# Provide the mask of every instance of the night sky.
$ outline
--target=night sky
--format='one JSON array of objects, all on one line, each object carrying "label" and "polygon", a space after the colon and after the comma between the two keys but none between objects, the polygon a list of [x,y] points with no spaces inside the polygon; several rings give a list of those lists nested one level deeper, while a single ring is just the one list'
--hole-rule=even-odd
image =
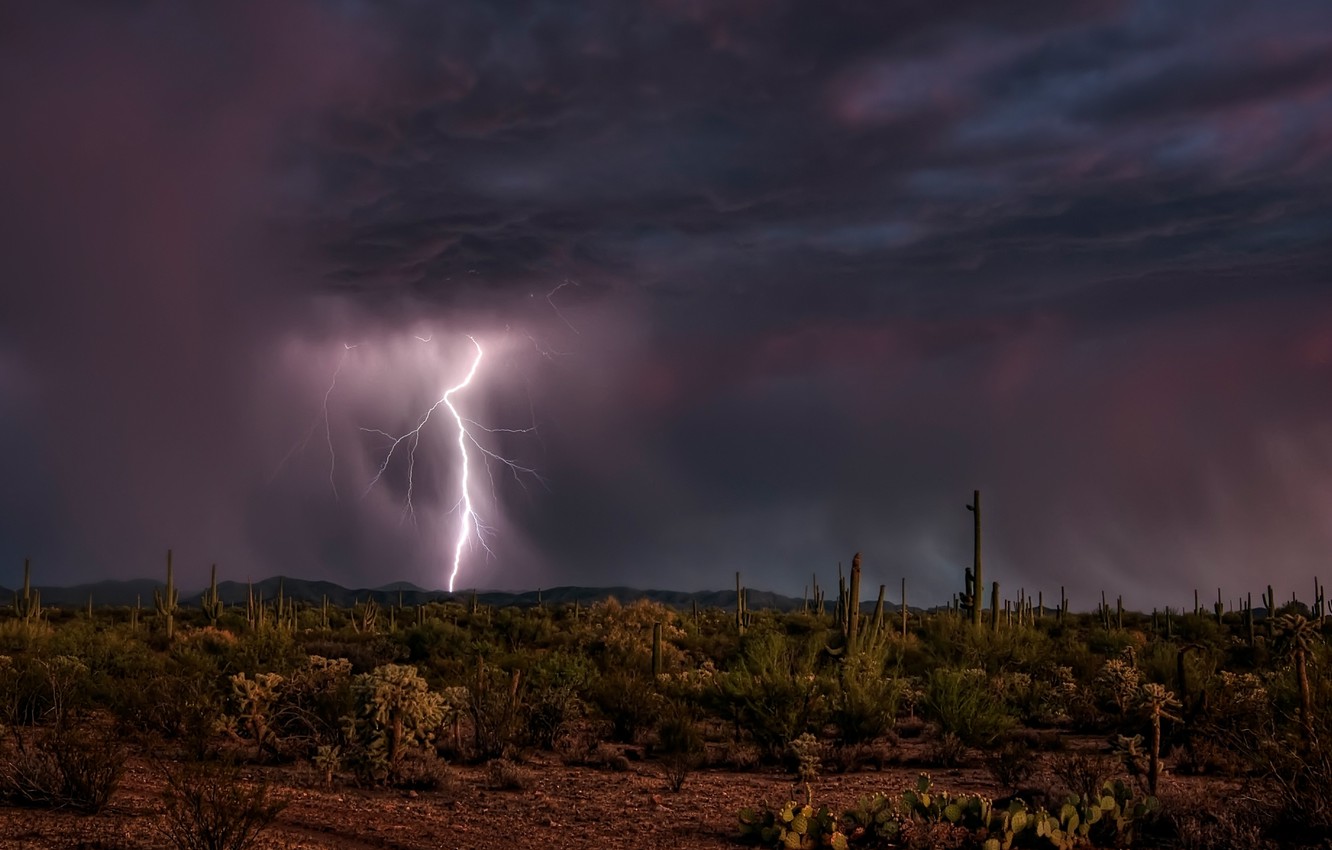
[{"label": "night sky", "polygon": [[407,440],[372,487],[388,446],[467,372],[475,340],[486,352],[474,383],[454,397],[481,444],[540,475],[510,469],[472,450],[474,490],[494,554],[465,549],[458,587],[522,589],[570,584],[699,589],[745,584],[799,596],[813,571],[835,587],[836,565],[863,551],[868,586],[907,578],[914,603],[946,602],[971,558],[971,490],[983,490],[987,578],[1093,607],[1102,589],[1144,609],[1275,587],[1309,598],[1315,574],[1332,581],[1332,6],[1323,0],[801,2],[774,0],[603,0],[599,2],[125,2],[7,4],[0,25],[0,585],[17,582],[26,555],[42,584],[160,575],[168,546],[184,583],[283,574],[364,586],[398,580],[445,587],[457,530],[457,429],[437,408],[408,467]]}]

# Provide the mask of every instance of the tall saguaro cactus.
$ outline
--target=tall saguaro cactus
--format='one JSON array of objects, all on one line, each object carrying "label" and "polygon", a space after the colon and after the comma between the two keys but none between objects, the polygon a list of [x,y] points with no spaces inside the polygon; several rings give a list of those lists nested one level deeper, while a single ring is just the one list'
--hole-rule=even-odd
[{"label": "tall saguaro cactus", "polygon": [[164,617],[166,625],[166,634],[168,641],[174,639],[174,617],[178,609],[178,591],[175,587],[172,559],[172,550],[167,549],[167,577],[165,589],[154,589],[154,603],[157,613]]},{"label": "tall saguaro cactus", "polygon": [[39,592],[30,588],[30,559],[24,558],[24,571],[23,588],[21,593],[15,592],[13,607],[16,614],[25,627],[33,626],[40,622],[42,611]]},{"label": "tall saguaro cactus", "polygon": [[210,625],[216,627],[220,617],[224,611],[225,607],[217,591],[216,572],[216,563],[211,568],[209,589],[201,596],[201,608],[208,619]]},{"label": "tall saguaro cactus", "polygon": [[973,490],[973,502],[965,507],[972,512],[974,521],[974,543],[973,564],[971,580],[972,588],[972,604],[971,611],[973,626],[981,627],[983,620],[983,598],[985,585],[983,580],[982,563],[982,554],[981,495],[979,490]]},{"label": "tall saguaro cactus", "polygon": [[750,613],[748,609],[747,598],[747,589],[741,584],[741,575],[738,570],[736,573],[736,591],[737,601],[736,620],[737,630],[739,634],[743,635],[748,627],[750,620]]},{"label": "tall saguaro cactus", "polygon": [[992,616],[991,627],[993,631],[998,631],[999,625],[1000,609],[1000,586],[997,580],[992,583],[991,608]]},{"label": "tall saguaro cactus", "polygon": [[860,627],[860,589],[862,569],[861,564],[861,555],[858,551],[853,557],[852,561],[845,633],[848,648],[854,651],[857,645],[858,635]]}]

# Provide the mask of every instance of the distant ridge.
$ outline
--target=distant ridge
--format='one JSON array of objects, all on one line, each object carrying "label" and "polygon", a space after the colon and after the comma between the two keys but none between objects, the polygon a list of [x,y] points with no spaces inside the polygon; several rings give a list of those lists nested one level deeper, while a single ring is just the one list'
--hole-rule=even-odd
[{"label": "distant ridge", "polygon": [[[226,605],[244,605],[250,591],[267,602],[275,599],[280,591],[285,598],[318,605],[326,597],[331,604],[345,608],[371,598],[380,603],[411,605],[440,601],[469,601],[475,593],[478,603],[498,607],[533,607],[540,601],[549,605],[574,604],[588,605],[611,598],[623,603],[645,599],[684,610],[696,603],[701,608],[735,609],[735,590],[717,590],[692,592],[633,588],[625,586],[601,587],[564,586],[519,592],[461,590],[453,593],[440,590],[427,590],[408,582],[394,582],[375,588],[347,588],[333,582],[277,576],[250,583],[231,581],[218,582],[218,593]],[[64,587],[34,586],[46,606],[85,607],[91,595],[94,606],[134,606],[137,600],[151,607],[154,591],[163,587],[162,580],[139,579],[123,581],[107,580]],[[747,602],[751,609],[789,611],[802,609],[805,600],[768,591],[747,589]],[[204,588],[180,591],[180,605],[197,609]],[[8,605],[15,592],[0,587],[0,605]],[[873,613],[873,601],[862,603],[862,612]],[[885,611],[900,611],[899,605],[885,601]],[[824,606],[831,611],[834,604],[830,599]]]}]

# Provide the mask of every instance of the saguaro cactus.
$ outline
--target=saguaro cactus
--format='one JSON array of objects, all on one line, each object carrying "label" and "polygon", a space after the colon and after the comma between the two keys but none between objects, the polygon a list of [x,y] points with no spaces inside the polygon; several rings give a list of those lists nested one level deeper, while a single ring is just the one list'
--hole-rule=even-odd
[{"label": "saguaro cactus", "polygon": [[24,558],[24,571],[23,588],[21,593],[15,592],[13,608],[17,616],[26,628],[40,622],[42,611],[39,592],[30,588],[30,559]]},{"label": "saguaro cactus", "polygon": [[174,640],[174,617],[178,609],[178,591],[175,587],[172,559],[172,550],[167,549],[167,577],[165,589],[154,589],[154,605],[158,614],[165,619],[167,641]]},{"label": "saguaro cactus", "polygon": [[737,599],[736,622],[738,632],[743,635],[745,632],[748,620],[748,615],[746,601],[746,593],[741,581],[741,575],[738,570],[736,573],[736,589]]},{"label": "saguaro cactus", "polygon": [[993,631],[997,631],[999,626],[1000,606],[1000,587],[998,581],[992,582],[991,603],[992,619],[991,626]]},{"label": "saguaro cactus", "polygon": [[212,626],[216,627],[219,619],[225,608],[217,590],[216,575],[216,564],[212,564],[210,575],[210,588],[201,596],[201,608]]},{"label": "saguaro cactus", "polygon": [[984,585],[982,568],[981,505],[981,495],[979,490],[973,490],[973,503],[966,506],[973,514],[974,524],[974,542],[973,565],[971,573],[972,597],[972,608],[971,612],[973,625],[977,627],[981,627],[983,615],[983,593]]},{"label": "saguaro cactus", "polygon": [[860,603],[859,596],[862,570],[861,565],[861,554],[857,551],[852,560],[850,582],[850,593],[847,603],[847,613],[845,633],[848,648],[854,651],[857,644],[860,621]]}]

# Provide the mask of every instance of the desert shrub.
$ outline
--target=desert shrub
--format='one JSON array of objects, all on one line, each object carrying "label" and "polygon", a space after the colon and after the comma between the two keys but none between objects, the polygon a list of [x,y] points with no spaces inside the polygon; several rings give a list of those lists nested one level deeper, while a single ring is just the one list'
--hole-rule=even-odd
[{"label": "desert shrub", "polygon": [[1084,799],[1091,799],[1109,780],[1120,772],[1120,761],[1109,754],[1084,750],[1067,750],[1055,754],[1050,763],[1051,772],[1065,790]]},{"label": "desert shrub", "polygon": [[1271,812],[1248,800],[1231,797],[1217,798],[1202,794],[1163,796],[1160,828],[1156,831],[1162,845],[1185,850],[1275,850],[1279,846],[1264,835],[1272,823]]},{"label": "desert shrub", "polygon": [[967,746],[987,747],[1014,725],[1014,719],[1003,702],[990,690],[984,671],[939,669],[930,673],[926,681],[922,708],[926,717],[938,724],[941,732],[955,734]]},{"label": "desert shrub", "polygon": [[967,762],[970,752],[965,742],[956,734],[952,732],[942,732],[931,739],[925,749],[925,757],[930,764],[945,767],[957,767],[963,765]]},{"label": "desert shrub", "polygon": [[663,661],[667,670],[682,666],[684,657],[675,643],[686,636],[678,624],[679,616],[663,604],[641,599],[623,606],[613,599],[591,606],[588,612],[588,622],[596,639],[589,648],[600,660],[604,669],[649,670],[651,657],[651,636],[654,623],[661,623],[663,628]]},{"label": "desert shrub", "polygon": [[1030,745],[1022,738],[1007,738],[996,748],[985,753],[984,758],[986,769],[1000,786],[1010,792],[1016,792],[1035,772],[1037,765],[1036,757]]},{"label": "desert shrub", "polygon": [[617,772],[627,772],[630,768],[630,763],[624,747],[606,742],[596,742],[591,748],[585,763]]},{"label": "desert shrub", "polygon": [[266,783],[245,784],[236,766],[200,765],[194,764],[165,772],[166,786],[162,816],[154,826],[176,850],[244,850],[254,846],[260,833],[274,822],[287,803],[275,795]]},{"label": "desert shrub", "polygon": [[522,723],[522,676],[519,670],[507,671],[486,667],[469,688],[468,712],[473,730],[472,757],[478,760],[491,760],[510,755],[520,735]]},{"label": "desert shrub", "polygon": [[776,631],[755,629],[745,638],[743,655],[736,668],[717,677],[721,699],[737,726],[747,732],[771,760],[779,758],[789,742],[805,732],[821,728],[827,718],[827,700],[815,668],[818,646],[808,639],[789,639]]},{"label": "desert shrub", "polygon": [[1272,837],[1293,844],[1324,842],[1332,836],[1332,745],[1332,724],[1324,721],[1316,729],[1317,737],[1310,743],[1303,743],[1293,734],[1278,727],[1269,728],[1269,736],[1251,741],[1246,748],[1246,753],[1258,767],[1263,798],[1277,814],[1273,821]]},{"label": "desert shrub", "polygon": [[348,724],[348,739],[352,747],[349,762],[361,777],[378,782],[393,782],[399,779],[403,759],[409,749],[430,743],[444,720],[445,699],[431,689],[414,667],[402,665],[385,665],[371,672],[353,677],[351,688],[356,709]]},{"label": "desert shrub", "polygon": [[840,745],[853,747],[873,741],[890,733],[893,729],[904,686],[901,680],[883,675],[882,666],[866,655],[855,655],[841,662],[836,676],[832,678],[828,696],[829,718],[838,730],[837,740]]},{"label": "desert shrub", "polygon": [[352,666],[349,660],[309,656],[304,666],[298,668],[279,683],[270,710],[269,726],[277,749],[285,755],[312,757],[323,747],[345,748],[348,743],[344,719],[356,712],[356,704],[352,686]]},{"label": "desert shrub", "polygon": [[591,676],[591,670],[586,660],[566,653],[558,652],[543,657],[529,670],[523,710],[526,741],[530,744],[543,750],[552,750],[556,742],[574,721],[578,720],[583,714],[582,694]]},{"label": "desert shrub", "polygon": [[[383,665],[396,663],[407,659],[410,653],[407,647],[384,635],[374,634],[355,634],[348,632],[339,635],[338,639],[317,640],[304,644],[304,654],[332,659],[345,659],[351,663],[353,675],[369,672]],[[292,666],[296,666],[301,659],[295,659]]]},{"label": "desert shrub", "polygon": [[232,643],[226,645],[219,666],[253,675],[262,672],[275,672],[284,675],[304,664],[308,656],[292,634],[284,630],[273,628],[262,628],[245,632]]},{"label": "desert shrub", "polygon": [[678,702],[674,702],[669,705],[657,727],[657,744],[655,752],[672,791],[679,791],[691,773],[701,765],[705,756],[705,744],[695,718],[689,706]]},{"label": "desert shrub", "polygon": [[87,665],[74,656],[62,654],[26,654],[13,657],[0,656],[0,722],[9,725],[28,725],[41,723],[63,725],[74,711],[84,706],[87,702],[89,678]]},{"label": "desert shrub", "polygon": [[181,660],[169,659],[164,669],[148,672],[137,678],[125,679],[106,689],[106,705],[114,717],[120,733],[134,739],[148,736],[181,743],[193,758],[200,759],[205,756],[223,718],[225,703],[217,684],[218,678],[211,668],[203,669]]},{"label": "desert shrub", "polygon": [[487,773],[488,783],[491,788],[498,790],[525,790],[531,785],[532,779],[531,772],[508,758],[498,758],[490,761],[487,765]]},{"label": "desert shrub", "polygon": [[606,672],[595,679],[589,687],[590,697],[596,710],[610,725],[612,738],[617,742],[633,743],[654,726],[660,716],[661,700],[656,690],[647,678],[624,669],[615,669]]},{"label": "desert shrub", "polygon": [[125,751],[108,729],[63,723],[46,729],[22,731],[14,729],[9,747],[0,761],[0,796],[14,804],[50,808],[72,808],[87,812],[98,812],[104,808],[118,785],[124,770]]}]

